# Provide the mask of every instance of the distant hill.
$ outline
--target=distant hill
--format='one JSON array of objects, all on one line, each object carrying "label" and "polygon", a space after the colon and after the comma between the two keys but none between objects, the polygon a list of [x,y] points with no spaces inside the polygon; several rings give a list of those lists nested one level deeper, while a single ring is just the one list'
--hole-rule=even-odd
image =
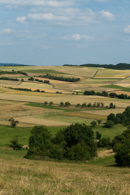
[{"label": "distant hill", "polygon": [[30,66],[28,65],[21,64],[11,63],[0,63],[0,66]]},{"label": "distant hill", "polygon": [[126,63],[119,63],[115,65],[111,64],[107,65],[109,64],[102,64],[104,65],[96,64],[86,64],[76,65],[72,65],[66,64],[62,66],[77,66],[92,67],[99,67],[111,69],[123,70],[130,69],[130,64]]}]

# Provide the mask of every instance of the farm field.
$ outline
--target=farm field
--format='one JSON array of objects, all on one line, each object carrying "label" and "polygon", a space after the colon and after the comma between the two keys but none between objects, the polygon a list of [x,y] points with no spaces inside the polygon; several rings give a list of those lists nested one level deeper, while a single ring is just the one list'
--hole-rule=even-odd
[{"label": "farm field", "polygon": [[[24,158],[28,150],[13,151],[8,145],[10,141],[14,136],[18,136],[21,142],[24,146],[28,146],[28,142],[32,128],[36,125],[42,125],[47,127],[52,135],[52,138],[61,129],[65,128],[71,124],[79,123],[83,123],[90,126],[92,121],[101,120],[101,124],[97,124],[97,126],[93,127],[94,134],[94,138],[96,138],[96,132],[101,133],[103,139],[109,137],[111,141],[116,135],[118,135],[128,128],[120,124],[115,125],[111,128],[103,127],[108,115],[111,113],[115,114],[124,112],[125,108],[130,106],[130,99],[123,99],[113,98],[95,95],[83,95],[84,90],[100,92],[105,91],[109,93],[113,92],[119,94],[123,93],[130,96],[130,91],[129,87],[130,83],[130,70],[113,70],[102,68],[74,67],[58,66],[38,67],[34,66],[20,67],[1,67],[1,70],[6,71],[23,71],[29,75],[15,74],[16,75],[10,74],[0,75],[12,78],[18,78],[20,81],[4,80],[0,80],[0,165],[1,174],[0,185],[0,194],[24,195],[28,194],[39,195],[43,194],[47,195],[56,194],[54,195],[70,194],[75,195],[79,194],[84,195],[108,195],[115,194],[126,195],[130,194],[130,187],[129,183],[130,179],[130,168],[118,168],[115,163],[113,151],[109,148],[102,148],[98,149],[98,155],[93,160],[85,162],[84,163],[66,160],[61,162],[47,159],[44,161],[28,160]],[[81,78],[79,82],[69,82],[37,77],[40,75],[44,75],[48,74],[57,76]],[[14,128],[12,128],[9,121],[10,117],[20,122]],[[50,84],[34,81],[29,81],[30,76],[35,78],[33,79],[49,80]],[[109,107],[112,102],[116,107],[111,110]],[[84,103],[92,105],[89,107],[81,107]],[[93,107],[94,103],[100,103],[99,107]],[[71,105],[65,107],[65,102],[69,102]],[[15,89],[15,88],[28,89],[32,91]],[[20,80],[24,78],[24,82]],[[39,90],[37,92],[33,90]],[[101,105],[103,102],[103,108]]]}]

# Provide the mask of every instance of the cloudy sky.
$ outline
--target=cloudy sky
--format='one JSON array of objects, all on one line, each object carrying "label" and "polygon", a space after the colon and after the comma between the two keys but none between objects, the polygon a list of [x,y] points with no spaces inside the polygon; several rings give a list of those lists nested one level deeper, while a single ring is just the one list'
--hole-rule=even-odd
[{"label": "cloudy sky", "polygon": [[0,63],[17,63],[35,65],[52,65],[75,64],[95,63],[104,64],[116,64],[121,62],[130,63],[130,0],[0,0]]}]

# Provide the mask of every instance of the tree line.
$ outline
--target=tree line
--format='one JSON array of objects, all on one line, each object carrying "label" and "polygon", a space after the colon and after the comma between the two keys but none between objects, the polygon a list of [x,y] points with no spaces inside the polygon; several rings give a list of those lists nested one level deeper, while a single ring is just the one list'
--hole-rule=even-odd
[{"label": "tree line", "polygon": [[13,71],[0,71],[0,75],[5,74],[22,74],[27,76],[29,75],[25,72],[21,71],[17,71],[11,70]]},{"label": "tree line", "polygon": [[76,82],[80,81],[80,78],[73,78],[75,77],[72,78],[68,77],[58,76],[47,74],[45,75],[39,75],[39,77],[43,78],[47,78],[55,80],[65,81],[70,82]]},{"label": "tree line", "polygon": [[4,77],[0,77],[0,80],[8,80],[15,81],[19,81],[19,79],[15,78]]},{"label": "tree line", "polygon": [[101,68],[99,67],[103,68],[101,67],[105,68],[110,69],[125,70],[130,69],[130,64],[126,63],[119,63],[115,65],[111,64],[101,64],[103,65],[97,64],[91,64],[87,63],[89,64],[74,65],[65,64],[62,66],[73,66],[88,67],[97,67]]},{"label": "tree line", "polygon": [[111,92],[113,93],[107,93],[106,91],[98,92],[93,91],[95,90],[87,91],[88,90],[84,91],[83,95],[95,95],[107,97],[113,98],[126,99],[130,99],[130,95],[129,97],[127,94],[118,94]]}]

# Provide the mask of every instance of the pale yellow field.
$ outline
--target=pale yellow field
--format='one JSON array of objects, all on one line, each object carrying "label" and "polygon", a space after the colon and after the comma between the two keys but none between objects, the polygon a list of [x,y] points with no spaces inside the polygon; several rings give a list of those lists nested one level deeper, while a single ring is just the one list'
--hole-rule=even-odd
[{"label": "pale yellow field", "polygon": [[88,78],[89,78],[93,77],[97,70],[96,68],[81,67],[75,67],[61,66],[51,66],[47,67],[43,67],[46,69],[49,69],[54,70],[65,73],[72,75],[81,76]]},{"label": "pale yellow field", "polygon": [[30,102],[44,103],[46,101],[51,102],[49,101],[53,101],[54,104],[58,104],[59,105],[62,100],[62,102],[66,102],[68,101],[73,105],[77,105],[78,103],[83,104],[84,102],[89,103],[91,102],[93,104],[95,102],[104,102],[105,106],[107,106],[111,103],[110,102],[114,101],[114,105],[115,103],[116,107],[119,107],[124,108],[130,105],[129,100],[119,101],[115,99],[112,99],[100,96],[94,96],[76,95],[68,95],[60,94],[56,96],[46,97],[46,95],[45,97],[43,92],[43,95],[43,96],[39,96],[19,95],[9,94],[9,95],[1,93],[0,98],[2,100],[11,100],[15,101]]},{"label": "pale yellow field", "polygon": [[112,113],[114,113],[115,114],[124,112],[125,109],[123,108],[119,108],[121,109],[114,109],[100,110],[95,110],[89,111],[91,110],[87,111],[82,111],[82,112],[90,114],[101,115],[102,117],[102,115],[106,116]]},{"label": "pale yellow field", "polygon": [[103,70],[99,70],[98,73],[97,73],[95,78],[125,78],[129,76],[130,76],[130,70],[119,70],[105,69],[101,69]]},{"label": "pale yellow field", "polygon": [[19,122],[25,123],[29,123],[35,125],[52,126],[69,126],[71,123],[64,122],[52,120],[48,120],[43,118],[44,119],[35,118],[30,116],[26,116],[24,117],[17,117],[13,119],[20,121]]}]

